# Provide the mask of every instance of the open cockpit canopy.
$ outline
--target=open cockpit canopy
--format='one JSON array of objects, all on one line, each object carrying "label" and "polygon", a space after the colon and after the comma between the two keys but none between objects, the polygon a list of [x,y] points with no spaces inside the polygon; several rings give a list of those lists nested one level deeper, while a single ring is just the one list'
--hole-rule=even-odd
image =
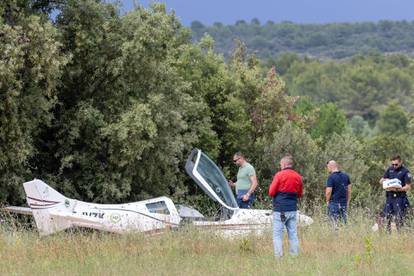
[{"label": "open cockpit canopy", "polygon": [[215,201],[219,202],[223,207],[230,210],[234,210],[238,209],[238,206],[234,196],[226,178],[223,173],[217,165],[205,154],[201,150],[197,149],[193,149],[188,158],[186,164],[185,168],[187,173],[207,195]]}]

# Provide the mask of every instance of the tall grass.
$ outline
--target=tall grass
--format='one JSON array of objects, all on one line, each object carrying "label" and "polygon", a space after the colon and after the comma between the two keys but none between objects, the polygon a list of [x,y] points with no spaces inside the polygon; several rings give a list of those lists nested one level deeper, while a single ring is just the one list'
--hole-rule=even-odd
[{"label": "tall grass", "polygon": [[[156,236],[146,236],[138,233],[125,235],[119,235],[107,233],[78,231],[64,232],[46,237],[39,237],[35,229],[20,226],[11,219],[6,219],[0,228],[0,275],[7,275],[94,275],[367,275],[371,274],[388,275],[414,275],[414,232],[408,228],[396,233],[371,232],[372,221],[365,218],[364,214],[360,212],[352,216],[348,225],[335,231],[322,214],[314,216],[315,223],[308,227],[299,229],[301,252],[299,257],[286,256],[280,259],[274,259],[271,231],[261,236],[251,236],[228,240],[209,232],[201,232],[191,227],[186,227],[177,231],[172,231]],[[287,243],[284,249],[288,252]]]}]

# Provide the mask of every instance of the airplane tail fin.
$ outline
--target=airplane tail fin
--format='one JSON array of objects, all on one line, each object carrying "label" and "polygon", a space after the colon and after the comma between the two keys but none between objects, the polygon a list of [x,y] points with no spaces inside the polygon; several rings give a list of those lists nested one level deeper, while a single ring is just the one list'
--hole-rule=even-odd
[{"label": "airplane tail fin", "polygon": [[70,211],[68,209],[72,204],[71,200],[67,198],[39,179],[35,179],[23,184],[26,195],[26,200],[32,211],[40,235],[48,235],[71,227],[72,225],[70,221],[59,218],[59,214]]}]

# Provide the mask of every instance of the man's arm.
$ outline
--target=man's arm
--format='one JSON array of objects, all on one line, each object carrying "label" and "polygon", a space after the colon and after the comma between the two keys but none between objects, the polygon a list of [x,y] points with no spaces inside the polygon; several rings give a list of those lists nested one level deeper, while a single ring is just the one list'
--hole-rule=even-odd
[{"label": "man's arm", "polygon": [[388,169],[387,169],[383,176],[380,180],[381,181],[379,181],[381,185],[384,183],[382,182],[389,179]]},{"label": "man's arm", "polygon": [[348,184],[347,189],[347,209],[349,209],[351,197],[352,188],[352,184]]},{"label": "man's arm", "polygon": [[326,198],[326,202],[328,205],[331,198],[332,191],[332,187],[326,187],[325,194]]},{"label": "man's arm", "polygon": [[277,173],[274,177],[272,182],[269,188],[269,196],[273,197],[277,194],[278,184],[278,178]]},{"label": "man's arm", "polygon": [[247,201],[249,199],[250,195],[254,192],[258,185],[257,179],[256,175],[251,175],[253,176],[249,176],[249,177],[251,184],[250,188],[249,189],[245,195],[242,198],[243,201]]},{"label": "man's arm", "polygon": [[400,188],[396,191],[403,192],[408,192],[411,188],[412,177],[410,173],[407,171],[406,175],[405,173],[404,181],[405,185],[401,188]]},{"label": "man's arm", "polygon": [[247,193],[250,196],[256,189],[258,185],[258,183],[256,175],[253,175],[248,178],[250,178],[251,186]]},{"label": "man's arm", "polygon": [[411,183],[406,183],[404,187],[400,188],[396,188],[396,191],[401,192],[408,192],[411,188]]}]

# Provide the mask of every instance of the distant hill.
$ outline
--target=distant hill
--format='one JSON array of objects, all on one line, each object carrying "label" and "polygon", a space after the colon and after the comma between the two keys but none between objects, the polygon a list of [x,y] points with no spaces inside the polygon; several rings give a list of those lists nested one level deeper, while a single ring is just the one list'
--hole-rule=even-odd
[{"label": "distant hill", "polygon": [[321,58],[341,59],[358,54],[376,51],[383,53],[392,53],[399,52],[414,56],[414,21],[380,21],[376,23],[369,22],[361,23],[302,24],[298,24],[290,22],[275,23],[270,21],[262,25],[256,18],[249,22],[239,21],[232,25],[224,25],[218,22],[208,27],[197,21],[192,22],[191,27],[193,34],[193,38],[196,42],[206,33],[212,36],[216,42],[216,51],[223,53],[228,58],[236,44],[234,40],[239,39],[244,42],[249,50],[261,58],[274,57],[286,52],[294,52],[300,55],[306,55]]}]

